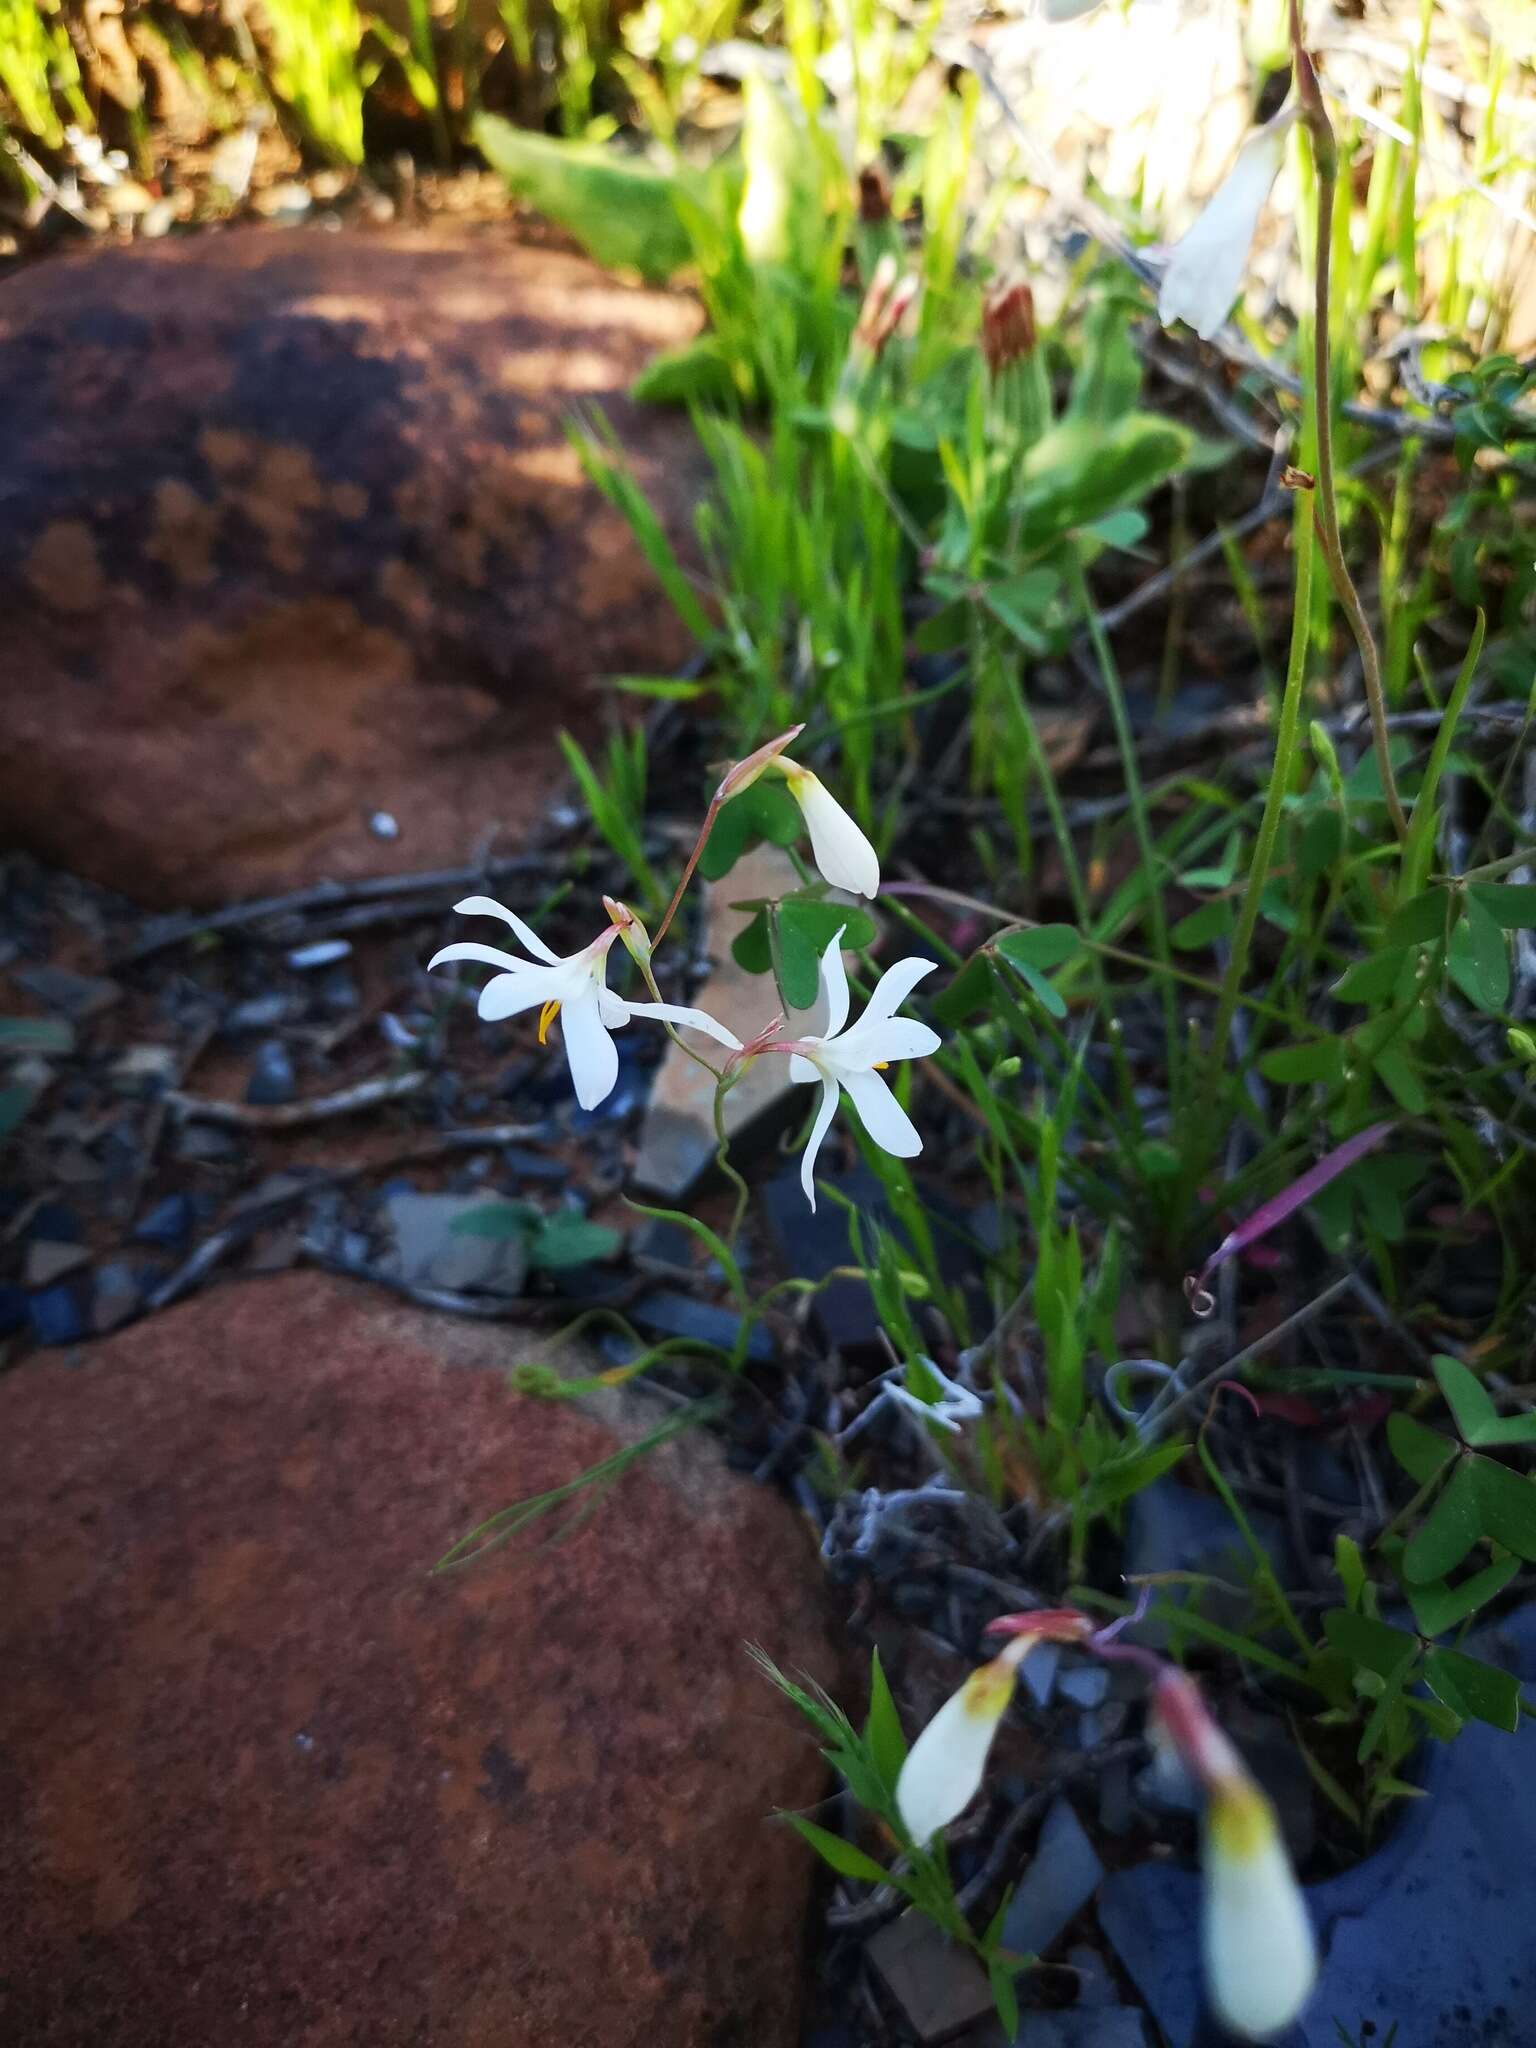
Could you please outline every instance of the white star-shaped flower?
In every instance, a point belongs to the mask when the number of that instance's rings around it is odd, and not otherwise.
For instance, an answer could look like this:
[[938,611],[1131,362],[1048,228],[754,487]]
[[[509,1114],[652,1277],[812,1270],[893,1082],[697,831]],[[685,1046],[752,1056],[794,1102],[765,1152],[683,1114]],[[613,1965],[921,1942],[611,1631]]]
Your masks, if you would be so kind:
[[560,1018],[567,1060],[578,1103],[584,1110],[596,1107],[611,1093],[618,1075],[618,1055],[611,1033],[638,1015],[696,1029],[734,1050],[741,1049],[735,1036],[702,1010],[658,1002],[630,1004],[606,987],[607,955],[621,928],[612,923],[587,946],[570,956],[558,957],[516,913],[487,896],[462,899],[455,907],[458,914],[495,916],[510,926],[531,960],[473,941],[452,943],[433,956],[428,968],[463,960],[485,963],[500,970],[479,993],[478,1014],[486,1022],[506,1019],[538,1007],[541,1011],[539,1038],[542,1045],[556,1016]]
[[823,1093],[802,1162],[801,1182],[814,1212],[814,1164],[843,1090],[847,1090],[873,1142],[892,1155],[905,1158],[920,1154],[923,1140],[879,1073],[892,1062],[930,1055],[941,1045],[938,1034],[921,1022],[893,1014],[920,980],[938,963],[913,956],[895,963],[881,976],[858,1023],[845,1029],[849,1008],[849,990],[841,953],[841,929],[825,950],[820,963],[821,987],[828,1014],[825,1033],[801,1038],[789,1045],[791,1081],[803,1083],[821,1082]]

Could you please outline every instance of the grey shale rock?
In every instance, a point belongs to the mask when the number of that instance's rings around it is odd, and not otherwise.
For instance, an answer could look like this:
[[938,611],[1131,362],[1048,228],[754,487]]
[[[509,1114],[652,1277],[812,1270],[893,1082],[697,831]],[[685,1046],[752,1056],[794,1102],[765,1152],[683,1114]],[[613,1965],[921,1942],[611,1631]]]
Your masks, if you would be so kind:
[[1002,1930],[1005,1945],[1019,1954],[1044,1955],[1096,1892],[1104,1877],[1104,1868],[1069,1801],[1059,1797],[1047,1812],[1033,1857],[1009,1905]]
[[460,1220],[498,1198],[485,1194],[459,1195],[398,1192],[388,1197],[382,1206],[395,1240],[384,1264],[392,1276],[408,1285],[515,1296],[522,1292],[527,1272],[527,1249],[523,1231],[515,1228],[507,1235],[489,1236],[455,1231]]
[[911,1909],[879,1931],[866,1944],[865,1955],[923,2046],[942,2043],[994,2009],[988,1980],[972,1955],[950,1942],[931,1921]]

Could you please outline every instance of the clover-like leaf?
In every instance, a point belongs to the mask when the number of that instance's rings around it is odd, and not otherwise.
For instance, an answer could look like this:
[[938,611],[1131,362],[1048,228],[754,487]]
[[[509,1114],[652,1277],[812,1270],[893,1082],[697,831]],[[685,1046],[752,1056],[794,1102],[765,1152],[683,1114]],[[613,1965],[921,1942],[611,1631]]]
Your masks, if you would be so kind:
[[1402,1566],[1405,1578],[1414,1583],[1442,1579],[1459,1565],[1485,1532],[1480,1491],[1472,1460],[1461,1461],[1432,1510],[1404,1550]]

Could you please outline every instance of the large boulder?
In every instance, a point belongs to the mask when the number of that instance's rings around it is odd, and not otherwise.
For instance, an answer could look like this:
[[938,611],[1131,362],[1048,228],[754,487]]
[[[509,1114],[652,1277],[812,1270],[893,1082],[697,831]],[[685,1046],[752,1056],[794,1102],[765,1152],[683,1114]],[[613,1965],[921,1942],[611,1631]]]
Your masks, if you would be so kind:
[[[565,428],[574,411],[602,408],[675,537],[686,542],[702,471],[687,419],[631,404],[625,389],[650,355],[697,330],[692,299],[619,284],[579,256],[475,230],[287,231],[255,227],[52,260],[18,274],[0,293],[0,836],[150,903],[206,902],[338,876],[463,862],[493,827],[520,828],[542,809],[559,773],[554,728],[591,729],[602,675],[667,670],[686,653],[685,637],[620,517],[585,478]],[[381,840],[368,826],[380,810],[395,818],[399,836]]]
[[785,2048],[796,2039],[808,1855],[770,1811],[816,1801],[823,1787],[814,1746],[745,1652],[749,1640],[828,1681],[835,1677],[812,1543],[782,1500],[728,1473],[703,1437],[690,1436],[633,1466],[562,1542],[546,1522],[489,1558],[441,1577],[428,1570],[453,1540],[503,1505],[570,1480],[673,1410],[620,1408],[609,1418],[511,1394],[497,1371],[519,1355],[517,1335],[409,1310],[325,1276],[299,1273],[224,1287],[103,1341],[71,1362],[57,1352],[0,1377],[0,1671],[0,2039],[46,2048],[407,2048]]

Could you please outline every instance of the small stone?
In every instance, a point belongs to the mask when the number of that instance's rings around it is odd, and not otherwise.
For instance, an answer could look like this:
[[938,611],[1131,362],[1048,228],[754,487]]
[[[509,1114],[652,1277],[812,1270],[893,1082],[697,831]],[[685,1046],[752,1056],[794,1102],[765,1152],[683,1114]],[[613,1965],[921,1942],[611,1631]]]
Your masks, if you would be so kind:
[[1108,1695],[1109,1683],[1108,1671],[1101,1665],[1075,1667],[1062,1673],[1058,1680],[1058,1689],[1067,1699],[1086,1709],[1094,1709],[1102,1705]]
[[186,1193],[177,1193],[166,1197],[154,1206],[133,1232],[134,1241],[175,1249],[185,1243],[191,1231],[194,1215],[192,1199]]
[[157,239],[164,236],[186,212],[182,193],[163,197],[155,201],[144,211],[139,220],[137,230],[139,236],[146,239]]
[[125,1093],[144,1093],[175,1085],[179,1071],[179,1056],[173,1047],[157,1044],[138,1044],[126,1048],[113,1063],[111,1071],[114,1084]]
[[865,1945],[865,1955],[923,2045],[940,2043],[993,2010],[993,2001],[987,1978],[973,1957],[949,1941],[928,1918],[909,1910],[893,1923],[879,1930]]
[[1047,1642],[1039,1644],[1028,1653],[1020,1669],[1020,1677],[1038,1707],[1044,1709],[1049,1705],[1054,1691],[1061,1654],[1059,1645]]
[[400,828],[397,820],[389,811],[379,810],[372,813],[368,819],[368,828],[373,837],[385,841],[393,841],[399,837]]
[[349,957],[352,951],[351,941],[338,938],[319,941],[294,949],[286,955],[286,963],[291,970],[307,971],[331,965]]
[[[1228,1582],[1229,1587],[1168,1584],[1159,1587],[1165,1599],[1182,1604],[1192,1602],[1212,1621],[1233,1629],[1247,1625],[1251,1603],[1244,1589],[1253,1578],[1253,1562],[1241,1535],[1221,1502],[1164,1476],[1133,1495],[1127,1510],[1124,1572],[1129,1581],[1172,1573],[1193,1573]],[[1284,1581],[1288,1565],[1284,1535],[1278,1518],[1260,1509],[1250,1513],[1250,1525]],[[1166,1647],[1169,1626],[1148,1619],[1140,1629],[1141,1640],[1153,1648]]]
[[208,170],[211,181],[224,189],[231,199],[238,201],[244,198],[249,186],[256,160],[259,138],[255,127],[246,127],[224,137],[209,155]]
[[304,1004],[293,995],[275,990],[245,1000],[233,1006],[223,1019],[222,1030],[227,1035],[270,1030],[302,1015]]
[[34,1238],[28,1243],[25,1267],[25,1285],[32,1290],[45,1288],[88,1263],[91,1255],[84,1245]]
[[258,1048],[253,1060],[251,1075],[245,1093],[245,1101],[252,1106],[275,1106],[292,1102],[297,1096],[297,1080],[291,1057],[281,1040],[269,1040]]
[[20,987],[47,1007],[58,1011],[76,1021],[84,1021],[100,1013],[120,1000],[123,991],[117,983],[104,977],[92,977],[45,964],[11,969],[11,978]]
[[329,1015],[342,1016],[358,1007],[360,1000],[358,985],[352,975],[344,970],[326,976],[318,991],[318,1003]]
[[456,1224],[489,1207],[503,1206],[495,1196],[409,1193],[389,1196],[382,1206],[395,1240],[386,1268],[405,1284],[463,1292],[482,1292],[510,1297],[522,1292],[527,1273],[527,1234],[510,1214],[507,1233],[491,1236],[455,1229]]
[[[699,1300],[678,1290],[659,1289],[645,1296],[631,1311],[631,1320],[644,1335],[658,1338],[675,1337],[730,1352],[738,1339],[742,1318],[734,1312]],[[747,1358],[756,1363],[770,1363],[774,1356],[773,1338],[766,1327],[759,1323],[752,1331],[747,1347]]]
[[1047,1813],[1032,1860],[1008,1907],[1003,1930],[1004,1944],[1019,1954],[1043,1955],[1095,1894],[1105,1871],[1070,1802],[1059,1798]]
[[681,1225],[665,1218],[651,1218],[631,1241],[632,1262],[642,1271],[656,1276],[690,1283],[696,1279],[698,1270],[694,1255],[696,1242],[692,1234]]
[[1128,1758],[1118,1757],[1105,1767],[1099,1779],[1099,1827],[1105,1833],[1116,1837],[1128,1834],[1134,1822],[1130,1767]]
[[67,1204],[55,1201],[45,1201],[31,1212],[28,1227],[29,1238],[33,1240],[42,1239],[61,1244],[77,1244],[83,1242],[84,1233],[80,1218]]
[[503,1147],[500,1156],[504,1168],[516,1181],[539,1183],[550,1185],[563,1185],[570,1177],[570,1167],[560,1159],[513,1146]]
[[1078,2008],[1113,2008],[1120,2004],[1118,1992],[1102,1955],[1094,1949],[1081,1944],[1068,1950],[1065,1960],[1067,1966],[1075,1973],[1077,1989],[1076,2004]]
[[252,195],[251,204],[253,210],[269,218],[278,219],[300,218],[310,210],[312,202],[309,190],[297,181],[286,181],[258,191]]
[[108,1261],[97,1268],[91,1312],[91,1330],[93,1335],[102,1335],[118,1327],[135,1312],[143,1295],[135,1271],[124,1261]]
[[1200,1813],[1204,1803],[1203,1793],[1191,1774],[1173,1753],[1156,1750],[1152,1760],[1135,1775],[1133,1790],[1137,1799],[1154,1816],[1175,1817]]
[[185,1124],[176,1136],[174,1155],[178,1160],[205,1165],[224,1164],[239,1157],[241,1148],[235,1133],[214,1125],[198,1122]]
[[66,1281],[32,1294],[30,1301],[30,1315],[34,1333],[39,1344],[46,1346],[61,1346],[79,1341],[87,1333],[79,1292]]

